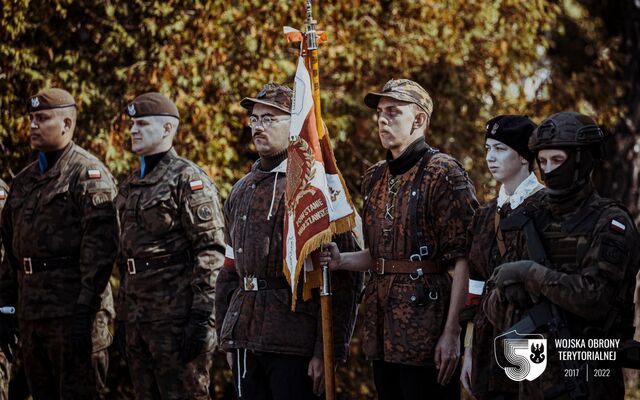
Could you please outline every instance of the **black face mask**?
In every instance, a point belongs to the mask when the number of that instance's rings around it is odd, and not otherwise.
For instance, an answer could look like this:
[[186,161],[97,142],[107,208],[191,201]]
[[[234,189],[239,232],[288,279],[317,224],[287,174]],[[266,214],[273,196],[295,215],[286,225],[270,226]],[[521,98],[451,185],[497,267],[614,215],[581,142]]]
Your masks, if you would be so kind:
[[567,158],[564,163],[549,173],[545,173],[541,169],[541,177],[546,185],[550,190],[550,194],[569,194],[577,192],[587,185],[590,180],[590,176],[594,166],[594,158],[592,153],[589,149],[583,148],[574,148],[570,149],[563,149],[567,154]]

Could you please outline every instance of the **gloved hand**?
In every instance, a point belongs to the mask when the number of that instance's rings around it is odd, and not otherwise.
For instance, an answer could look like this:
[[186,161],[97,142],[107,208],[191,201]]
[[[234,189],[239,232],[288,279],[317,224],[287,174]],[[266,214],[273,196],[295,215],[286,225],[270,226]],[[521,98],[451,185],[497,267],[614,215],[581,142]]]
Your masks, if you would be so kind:
[[185,364],[195,359],[198,355],[202,353],[207,343],[207,338],[209,331],[209,320],[211,313],[200,310],[192,310],[190,314],[189,320],[185,328],[185,335],[182,351],[180,357]]
[[74,312],[72,320],[70,337],[72,348],[75,354],[82,356],[89,356],[92,351],[92,333],[93,321],[96,311],[87,305],[79,304],[74,305]]
[[504,291],[504,287],[518,283],[524,283],[531,267],[536,264],[534,261],[528,260],[522,260],[520,261],[505,263],[495,268],[489,280],[493,282],[498,289]]
[[120,354],[124,358],[126,358],[126,335],[125,322],[120,320],[116,320],[115,329],[115,335],[114,342]]
[[520,282],[518,283],[512,284],[504,288],[504,295],[507,301],[516,305],[520,309],[527,309],[533,306],[533,302],[530,295],[525,288],[524,283]]
[[10,315],[0,314],[0,348],[5,355],[9,362],[13,362],[13,347],[17,343],[16,332],[16,320],[14,316]]

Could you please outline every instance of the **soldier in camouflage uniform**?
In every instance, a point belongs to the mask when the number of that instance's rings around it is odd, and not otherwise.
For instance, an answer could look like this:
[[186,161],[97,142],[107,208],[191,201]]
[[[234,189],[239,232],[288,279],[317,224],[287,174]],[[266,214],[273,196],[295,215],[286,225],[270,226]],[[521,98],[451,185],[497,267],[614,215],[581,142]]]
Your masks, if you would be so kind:
[[[633,286],[638,260],[633,258],[638,244],[638,233],[631,217],[619,203],[599,196],[593,187],[591,173],[602,154],[603,134],[592,118],[574,112],[562,112],[553,115],[542,122],[530,138],[529,148],[536,153],[542,176],[549,193],[540,210],[531,216],[545,249],[548,262],[543,265],[530,259],[503,264],[495,269],[490,281],[496,285],[485,308],[489,318],[498,325],[503,317],[503,302],[518,303],[524,295],[533,302],[544,300],[556,305],[566,320],[571,338],[601,338],[624,337],[626,330],[632,332],[633,300]],[[574,382],[565,381],[566,372],[558,357],[554,342],[550,338],[546,371],[537,380],[520,382],[520,398],[533,399],[552,398],[576,398],[576,388],[586,387],[588,398],[624,399],[624,384],[621,367],[605,362],[579,361],[580,374]],[[608,376],[594,377],[593,372],[597,368],[609,369]],[[547,326],[542,325],[539,332],[552,339]]]
[[115,181],[104,165],[95,157],[71,141],[76,122],[75,102],[69,93],[60,89],[46,89],[29,99],[31,145],[40,151],[38,160],[28,166],[16,176],[2,215],[2,236],[9,264],[0,270],[0,305],[15,305],[19,328],[23,362],[33,399],[55,398],[84,399],[97,397],[94,371],[92,367],[92,329],[96,313],[101,307],[101,295],[109,296],[108,282],[117,250],[117,221],[113,199],[115,195]]
[[173,102],[159,93],[145,93],[128,105],[126,112],[132,118],[131,135],[132,150],[141,156],[141,167],[121,183],[116,201],[121,227],[118,259],[122,278],[118,299],[119,336],[124,337],[124,349],[137,399],[209,399],[210,370],[215,342],[214,315],[214,283],[224,258],[223,219],[217,189],[209,177],[195,164],[177,155],[172,145],[179,123],[178,110]]
[[[221,347],[226,351],[229,365],[232,369],[238,397],[245,399],[265,399],[294,400],[315,399],[323,390],[323,347],[318,295],[307,301],[297,300],[295,312],[291,311],[291,289],[283,274],[283,224],[285,208],[286,166],[292,96],[293,91],[284,85],[267,84],[257,97],[243,99],[241,105],[249,111],[253,141],[260,157],[248,174],[235,184],[225,205],[226,249],[225,267],[219,274],[216,286],[216,320],[222,323],[218,325]],[[342,271],[332,278],[334,344],[336,360],[345,361],[356,315],[356,289],[360,282],[358,275]],[[337,235],[337,240],[344,251],[351,251],[357,249],[353,235]]]
[[503,370],[496,364],[494,354],[494,338],[504,332],[492,326],[482,309],[482,303],[488,298],[485,283],[495,267],[505,262],[527,258],[526,244],[520,231],[502,231],[499,226],[500,220],[511,215],[529,210],[537,205],[544,196],[543,188],[532,171],[534,155],[528,148],[528,139],[536,126],[527,116],[513,115],[501,115],[490,120],[487,124],[485,132],[486,161],[489,169],[495,179],[502,184],[497,197],[481,207],[475,212],[468,234],[470,280],[465,313],[469,320],[465,341],[465,354],[461,377],[462,382],[467,391],[477,399],[504,399],[517,398],[518,390],[517,383],[507,378]]
[[363,221],[367,251],[340,255],[334,245],[328,246],[322,258],[332,269],[371,270],[371,278],[366,285],[363,299],[364,329],[363,345],[366,356],[373,361],[374,379],[380,399],[424,399],[428,397],[453,399],[461,396],[457,379],[451,380],[456,370],[460,351],[460,332],[459,313],[464,304],[467,291],[466,231],[477,205],[474,188],[461,164],[451,157],[428,146],[425,137],[433,106],[430,96],[420,85],[410,80],[401,79],[387,81],[381,93],[368,93],[364,103],[377,110],[379,135],[383,147],[388,150],[387,159],[376,164],[365,173],[362,185],[364,198]]
[[[11,364],[4,352],[0,348],[0,400],[8,400],[8,389],[11,378]],[[9,191],[8,185],[0,178],[0,213],[1,213],[7,198]],[[0,340],[7,342],[13,342],[13,338],[3,338],[4,334],[6,318],[4,318],[0,323],[4,326],[0,326]],[[0,264],[2,268],[6,268],[5,264],[6,260],[4,254],[4,250],[2,244],[1,235],[0,237]],[[8,329],[6,334],[10,335],[14,334],[13,329]],[[0,218],[0,228],[2,223]],[[0,304],[0,308],[5,305]]]

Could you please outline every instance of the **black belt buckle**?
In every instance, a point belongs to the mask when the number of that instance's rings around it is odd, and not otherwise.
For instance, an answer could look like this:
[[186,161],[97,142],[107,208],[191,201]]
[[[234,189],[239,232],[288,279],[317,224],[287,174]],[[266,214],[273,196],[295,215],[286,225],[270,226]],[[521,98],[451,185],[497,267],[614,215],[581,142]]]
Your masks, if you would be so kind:
[[138,272],[136,270],[135,259],[131,258],[128,258],[127,261],[127,270],[130,275],[134,275]]
[[23,258],[22,265],[23,263],[23,270],[26,275],[31,275],[33,272],[32,262],[31,258]]

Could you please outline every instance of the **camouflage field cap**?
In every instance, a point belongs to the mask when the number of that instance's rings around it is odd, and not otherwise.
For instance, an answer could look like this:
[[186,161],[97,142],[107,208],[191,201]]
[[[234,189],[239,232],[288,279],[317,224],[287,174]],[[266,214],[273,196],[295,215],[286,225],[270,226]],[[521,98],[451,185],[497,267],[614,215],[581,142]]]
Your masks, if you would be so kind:
[[141,95],[135,98],[134,101],[128,104],[125,111],[129,117],[134,118],[153,116],[168,116],[180,119],[178,110],[174,102],[160,93],[154,92],[150,92]]
[[292,105],[293,94],[293,90],[288,87],[287,86],[273,83],[266,84],[255,98],[246,97],[241,100],[240,105],[247,110],[251,111],[256,103],[258,103],[274,107],[290,114]]
[[433,102],[430,96],[426,90],[416,82],[406,79],[390,79],[384,86],[381,92],[371,92],[366,95],[364,99],[365,104],[369,107],[375,109],[377,108],[380,97],[387,97],[406,102],[413,103],[420,106],[430,117],[433,109]]
[[37,111],[61,108],[74,107],[76,106],[74,98],[66,90],[55,88],[47,88],[32,96],[28,100],[27,104],[28,112],[33,112]]

